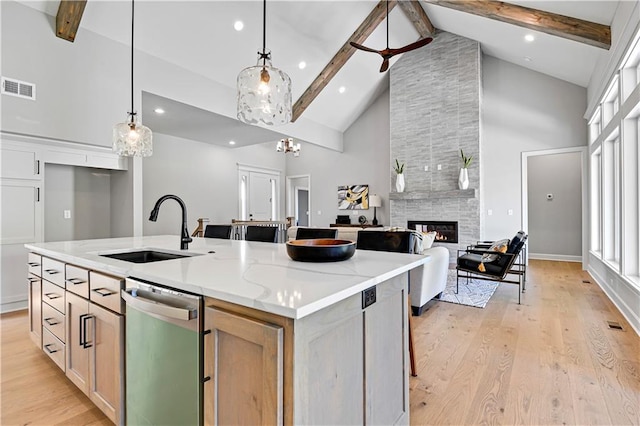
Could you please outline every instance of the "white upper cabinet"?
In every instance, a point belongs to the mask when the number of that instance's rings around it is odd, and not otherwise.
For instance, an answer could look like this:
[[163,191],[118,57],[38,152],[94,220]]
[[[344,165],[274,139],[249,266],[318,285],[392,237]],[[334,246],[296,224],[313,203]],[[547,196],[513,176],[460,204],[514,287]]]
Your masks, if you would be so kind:
[[4,178],[23,179],[41,179],[40,168],[40,162],[38,153],[33,150],[28,148],[22,149],[11,147],[3,147],[1,154],[1,160],[0,177]]

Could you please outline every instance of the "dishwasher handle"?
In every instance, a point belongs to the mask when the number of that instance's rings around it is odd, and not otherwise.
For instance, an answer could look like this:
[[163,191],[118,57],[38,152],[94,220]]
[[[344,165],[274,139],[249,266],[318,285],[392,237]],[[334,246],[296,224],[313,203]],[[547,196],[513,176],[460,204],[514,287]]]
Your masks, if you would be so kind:
[[[140,295],[140,289],[129,288],[121,290],[121,295],[125,303],[139,310],[166,317],[178,320],[187,321],[197,318],[197,309],[191,309],[173,306],[166,304],[144,297]],[[136,296],[131,295],[132,290],[136,290],[137,294]]]

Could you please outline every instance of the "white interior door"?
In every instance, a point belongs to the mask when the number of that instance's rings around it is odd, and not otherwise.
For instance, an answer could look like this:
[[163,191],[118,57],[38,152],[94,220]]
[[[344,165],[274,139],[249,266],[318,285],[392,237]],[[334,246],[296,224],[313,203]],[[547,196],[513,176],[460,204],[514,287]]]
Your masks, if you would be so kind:
[[274,195],[273,193],[274,179],[273,175],[257,172],[249,172],[249,203],[248,205],[249,219],[258,220],[276,220],[272,215],[273,211]]

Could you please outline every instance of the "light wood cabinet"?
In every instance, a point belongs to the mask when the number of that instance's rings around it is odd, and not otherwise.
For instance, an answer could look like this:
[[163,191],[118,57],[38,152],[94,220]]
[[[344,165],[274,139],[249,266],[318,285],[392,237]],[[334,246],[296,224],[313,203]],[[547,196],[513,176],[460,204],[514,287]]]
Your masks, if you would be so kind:
[[41,280],[42,279],[30,273],[27,279],[28,285],[28,300],[29,322],[29,332],[31,340],[40,348],[42,348],[42,287]]
[[204,383],[205,424],[210,425],[226,423],[243,424],[409,424],[408,298],[407,300],[408,275],[404,274],[376,285],[376,302],[363,309],[361,293],[359,293],[305,317],[295,320],[209,298],[205,298],[205,374],[211,379]]
[[205,337],[205,376],[210,378],[205,384],[205,425],[229,424],[283,424],[283,327],[214,308],[205,308],[205,329],[210,331]]
[[116,424],[124,423],[123,409],[124,391],[124,317],[101,307],[68,291],[66,297],[66,328],[67,332],[66,351],[66,375],[79,388]]

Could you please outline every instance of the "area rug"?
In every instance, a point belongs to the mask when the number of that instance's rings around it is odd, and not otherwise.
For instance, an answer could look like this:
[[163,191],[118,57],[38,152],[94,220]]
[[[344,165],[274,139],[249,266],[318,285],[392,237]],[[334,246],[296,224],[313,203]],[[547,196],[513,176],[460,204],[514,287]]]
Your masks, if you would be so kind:
[[456,269],[448,270],[447,285],[441,296],[440,301],[466,305],[480,308],[484,308],[491,297],[494,293],[498,286],[499,282],[474,279],[460,279],[459,291],[456,295]]

